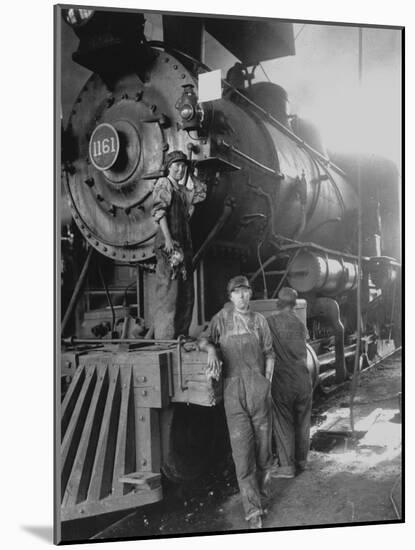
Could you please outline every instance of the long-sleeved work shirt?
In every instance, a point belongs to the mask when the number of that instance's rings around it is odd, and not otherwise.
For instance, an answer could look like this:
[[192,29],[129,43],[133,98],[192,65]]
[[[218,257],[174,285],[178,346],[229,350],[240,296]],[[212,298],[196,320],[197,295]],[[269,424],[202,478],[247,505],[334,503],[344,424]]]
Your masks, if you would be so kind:
[[[252,369],[264,375],[265,371],[265,360],[269,357],[274,358],[271,334],[266,320],[261,314],[249,310],[245,313],[238,312],[231,304],[227,304],[211,320],[208,331],[203,335],[212,343],[220,346],[224,361],[224,377],[235,376],[247,368]],[[235,336],[240,337],[235,340]]]
[[165,216],[172,202],[173,193],[177,193],[185,205],[187,210],[189,219],[193,213],[195,204],[206,199],[206,184],[195,178],[194,180],[189,177],[187,185],[181,185],[172,178],[168,176],[158,180],[153,190],[153,202],[152,215],[157,222]]
[[[206,198],[206,185],[197,179],[193,180],[189,178],[187,185],[179,185],[176,181],[169,177],[165,177],[158,180],[153,190],[153,205],[151,213],[157,224],[165,216],[171,237],[175,241],[181,246],[186,257],[191,255],[192,248],[189,221],[194,209],[195,204],[202,201]],[[155,244],[156,250],[164,248],[165,240],[161,227],[156,235]]]

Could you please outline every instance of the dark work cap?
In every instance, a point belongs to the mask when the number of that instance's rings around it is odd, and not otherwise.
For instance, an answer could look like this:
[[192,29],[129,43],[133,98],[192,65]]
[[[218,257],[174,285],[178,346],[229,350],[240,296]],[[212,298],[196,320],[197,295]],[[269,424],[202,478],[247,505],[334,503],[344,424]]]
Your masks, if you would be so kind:
[[233,291],[238,288],[244,288],[251,289],[250,283],[246,277],[241,275],[239,275],[230,279],[227,286],[227,291],[229,295],[232,291]]
[[295,305],[297,300],[298,294],[296,290],[289,287],[282,287],[278,293],[278,304],[282,307],[286,306],[287,305]]
[[172,163],[176,162],[183,162],[187,164],[188,162],[187,156],[182,151],[178,150],[170,152],[166,157],[165,168],[167,171]]

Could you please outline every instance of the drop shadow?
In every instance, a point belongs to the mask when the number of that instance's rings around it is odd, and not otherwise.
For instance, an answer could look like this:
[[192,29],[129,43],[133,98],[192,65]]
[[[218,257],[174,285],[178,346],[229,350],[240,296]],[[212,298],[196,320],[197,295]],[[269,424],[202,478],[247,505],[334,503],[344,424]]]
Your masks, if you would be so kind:
[[20,528],[40,539],[49,543],[53,543],[53,526],[29,526],[25,525]]

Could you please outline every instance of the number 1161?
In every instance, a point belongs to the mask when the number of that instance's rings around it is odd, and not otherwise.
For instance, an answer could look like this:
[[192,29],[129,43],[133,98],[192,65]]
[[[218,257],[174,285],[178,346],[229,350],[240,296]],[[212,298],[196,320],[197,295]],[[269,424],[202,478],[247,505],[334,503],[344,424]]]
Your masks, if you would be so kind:
[[102,155],[103,154],[114,153],[116,152],[115,143],[115,139],[116,138],[113,137],[109,138],[104,138],[101,142],[100,140],[96,141],[93,142],[93,155],[94,157],[98,157]]

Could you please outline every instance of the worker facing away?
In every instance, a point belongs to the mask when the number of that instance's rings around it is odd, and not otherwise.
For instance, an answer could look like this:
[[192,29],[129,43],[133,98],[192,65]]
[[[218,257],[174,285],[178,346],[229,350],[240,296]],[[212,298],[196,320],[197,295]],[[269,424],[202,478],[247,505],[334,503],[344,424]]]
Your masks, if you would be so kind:
[[265,318],[261,314],[250,311],[249,304],[252,292],[248,279],[243,276],[236,276],[228,282],[227,291],[230,302],[212,318],[207,332],[199,340],[199,348],[208,352],[208,372],[218,378],[221,365],[215,345],[219,347],[223,359],[224,405],[237,478],[246,519],[251,528],[262,528],[262,515],[266,512],[267,502],[269,498],[270,470],[272,463],[271,443],[272,431],[271,391],[270,387],[274,363],[271,335]]
[[291,478],[305,469],[309,447],[310,427],[312,399],[312,386],[311,377],[307,367],[307,352],[306,347],[307,329],[294,312],[298,292],[288,287],[283,287],[278,294],[277,312],[267,318],[272,337],[276,360],[276,364],[272,382],[273,417],[273,431],[277,453],[277,463],[272,470],[272,477]]

